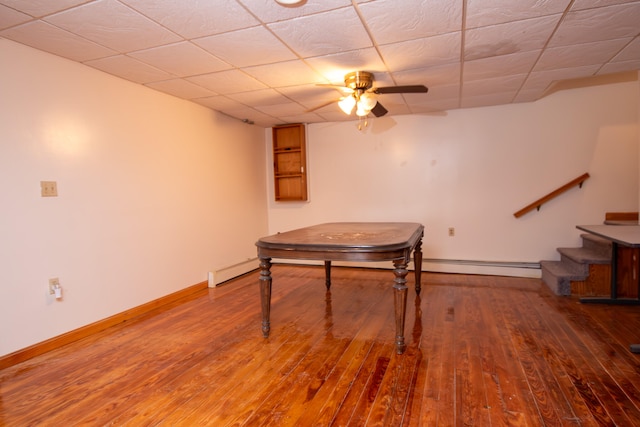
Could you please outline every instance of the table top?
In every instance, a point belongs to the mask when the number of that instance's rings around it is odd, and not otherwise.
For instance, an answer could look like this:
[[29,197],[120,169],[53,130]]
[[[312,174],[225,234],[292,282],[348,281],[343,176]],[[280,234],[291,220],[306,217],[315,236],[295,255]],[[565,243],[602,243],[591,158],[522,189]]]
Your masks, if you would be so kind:
[[398,259],[405,256],[405,251],[413,249],[422,238],[424,227],[418,223],[396,222],[337,222],[317,225],[280,233],[261,238],[256,243],[259,257],[311,259],[362,260],[366,261]]
[[602,224],[598,225],[578,225],[576,228],[623,245],[631,247],[640,247],[640,225],[605,225]]

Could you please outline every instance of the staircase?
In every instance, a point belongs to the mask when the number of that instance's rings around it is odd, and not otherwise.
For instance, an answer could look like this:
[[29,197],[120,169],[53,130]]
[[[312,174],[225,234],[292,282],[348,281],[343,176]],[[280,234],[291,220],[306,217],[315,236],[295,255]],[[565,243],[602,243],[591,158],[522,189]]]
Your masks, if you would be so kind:
[[611,259],[612,249],[611,242],[591,234],[582,234],[582,247],[576,248],[557,248],[561,256],[560,261],[540,261],[543,282],[557,295],[600,296],[610,296]]
[[[582,248],[557,248],[561,256],[560,261],[540,261],[542,280],[556,295],[599,296],[611,296],[611,269],[612,243],[608,240],[587,233],[581,235],[582,241]],[[624,248],[618,247],[618,295],[638,298],[637,279],[637,258],[640,254],[637,249]],[[639,212],[606,212],[604,224],[613,225],[639,225]],[[620,264],[620,258],[631,257],[624,264]],[[631,279],[624,277],[620,282],[620,277],[631,275]],[[628,282],[633,283],[627,290]]]

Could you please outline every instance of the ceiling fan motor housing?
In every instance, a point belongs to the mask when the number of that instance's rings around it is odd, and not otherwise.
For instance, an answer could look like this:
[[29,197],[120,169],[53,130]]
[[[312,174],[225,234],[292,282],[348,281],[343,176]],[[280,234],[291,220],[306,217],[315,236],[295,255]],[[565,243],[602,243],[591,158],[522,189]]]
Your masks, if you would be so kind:
[[373,85],[373,74],[365,71],[355,71],[345,75],[345,85],[353,90],[358,91],[356,90],[364,91],[370,89]]

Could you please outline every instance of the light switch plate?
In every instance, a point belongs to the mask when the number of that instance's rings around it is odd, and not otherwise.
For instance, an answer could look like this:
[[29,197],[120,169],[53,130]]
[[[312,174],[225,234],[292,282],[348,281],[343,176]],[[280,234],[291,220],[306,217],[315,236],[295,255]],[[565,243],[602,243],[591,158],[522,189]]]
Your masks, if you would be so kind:
[[57,187],[57,182],[55,181],[42,181],[40,182],[41,186],[41,196],[44,197],[56,197],[58,196]]

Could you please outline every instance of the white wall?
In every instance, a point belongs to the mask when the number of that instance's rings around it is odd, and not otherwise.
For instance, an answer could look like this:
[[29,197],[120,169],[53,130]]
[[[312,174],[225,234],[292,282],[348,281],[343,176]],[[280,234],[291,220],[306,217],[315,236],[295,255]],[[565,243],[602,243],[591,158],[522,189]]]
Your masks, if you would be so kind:
[[[91,68],[0,39],[0,299],[0,355],[6,354],[204,281],[211,270],[256,257],[255,240],[267,233],[264,130],[231,119],[200,106],[110,76]],[[40,198],[41,180],[57,180],[59,198]],[[48,278],[58,277],[65,292],[62,302],[48,295]]]
[[[634,211],[638,209],[638,83],[634,82],[563,91],[533,103],[448,111],[444,116],[415,115],[373,119],[366,131],[358,131],[355,121],[308,125],[308,168],[311,200],[307,203],[274,202],[270,182],[269,233],[330,221],[415,221],[425,224],[424,257],[433,259],[536,263],[544,259],[558,259],[557,246],[581,246],[577,224],[602,223],[606,211]],[[517,220],[513,213],[586,172],[592,175],[581,189],[575,188]],[[427,268],[442,271],[470,271],[459,266],[430,264]],[[455,237],[448,237],[448,227],[455,227]]]

